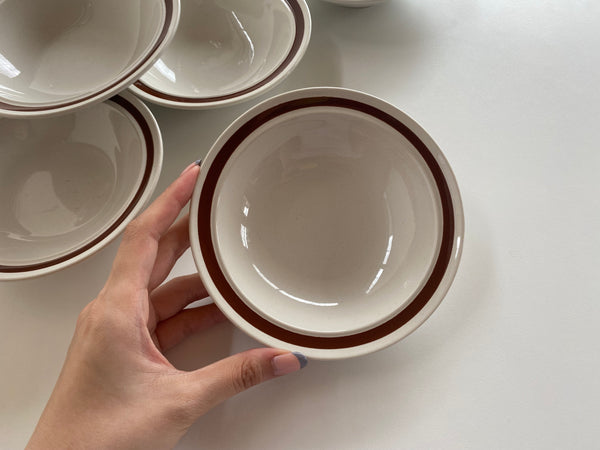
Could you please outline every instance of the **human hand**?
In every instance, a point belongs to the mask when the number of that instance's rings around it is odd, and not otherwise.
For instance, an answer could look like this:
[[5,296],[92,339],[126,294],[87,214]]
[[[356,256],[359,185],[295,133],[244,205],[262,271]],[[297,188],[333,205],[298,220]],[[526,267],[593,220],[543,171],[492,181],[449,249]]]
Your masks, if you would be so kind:
[[189,304],[208,295],[197,274],[181,277],[162,284],[178,259],[189,246],[188,217],[175,222],[178,215],[190,199],[199,170],[195,162],[142,214],[127,227],[108,280],[101,292],[80,314],[73,339],[56,386],[28,445],[28,449],[49,448],[172,448],[197,419],[222,401],[261,382],[299,370],[307,362],[303,356],[282,350],[266,348],[256,349],[235,355],[193,372],[179,371],[170,364],[162,352],[176,345],[188,336],[225,319],[215,305],[184,309]]

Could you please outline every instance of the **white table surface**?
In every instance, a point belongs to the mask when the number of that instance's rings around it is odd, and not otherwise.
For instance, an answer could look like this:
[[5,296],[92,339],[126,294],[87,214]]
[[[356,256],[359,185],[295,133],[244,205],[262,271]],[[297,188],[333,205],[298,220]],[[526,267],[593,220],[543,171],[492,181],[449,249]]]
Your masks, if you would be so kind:
[[[302,63],[284,83],[266,96],[300,87],[330,85],[358,89],[386,99],[412,116],[434,137],[450,161],[462,191],[466,221],[466,237],[462,263],[453,287],[436,313],[415,333],[389,349],[358,359],[329,363],[312,361],[305,370],[255,388],[223,404],[201,419],[179,445],[179,449],[597,449],[600,443],[600,181],[600,3],[596,0],[395,0],[367,9],[348,9],[312,0],[313,39]],[[0,284],[0,449],[23,448],[56,381],[79,311],[101,289],[118,246],[115,242],[94,257],[60,273],[29,281]],[[174,111],[152,106],[163,132],[166,152],[159,192],[189,163],[205,154],[221,130],[256,101],[232,108],[201,112]],[[176,367],[192,369],[258,344],[228,323],[190,339],[168,355]],[[175,269],[175,275],[196,271],[189,253]]]

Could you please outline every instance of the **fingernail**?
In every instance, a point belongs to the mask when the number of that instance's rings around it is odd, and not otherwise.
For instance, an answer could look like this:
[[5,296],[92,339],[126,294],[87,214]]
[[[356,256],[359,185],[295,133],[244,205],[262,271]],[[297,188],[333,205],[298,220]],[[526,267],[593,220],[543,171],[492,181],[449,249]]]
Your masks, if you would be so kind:
[[185,174],[187,172],[192,168],[196,166],[200,166],[202,161],[202,159],[200,159],[196,161],[187,166],[182,172],[181,175]]
[[293,355],[297,358],[300,363],[300,369],[302,369],[307,366],[308,362],[308,360],[306,356],[299,352],[293,352]]
[[271,361],[275,377],[276,376],[282,376],[299,370],[305,367],[308,361],[306,357],[300,353],[295,352],[276,356]]

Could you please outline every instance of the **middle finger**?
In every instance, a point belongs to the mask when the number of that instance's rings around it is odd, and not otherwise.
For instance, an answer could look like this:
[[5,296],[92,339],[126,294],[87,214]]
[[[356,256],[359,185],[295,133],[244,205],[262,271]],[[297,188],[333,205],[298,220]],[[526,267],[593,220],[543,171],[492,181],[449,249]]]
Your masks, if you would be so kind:
[[176,262],[189,247],[189,232],[188,228],[189,218],[189,214],[187,214],[177,221],[160,240],[158,246],[155,265],[151,274],[148,289],[151,292],[164,281],[171,271]]
[[175,315],[188,305],[196,301],[208,297],[209,295],[198,274],[189,275],[175,278],[154,290],[149,298],[152,303],[157,317],[157,322],[165,320]]

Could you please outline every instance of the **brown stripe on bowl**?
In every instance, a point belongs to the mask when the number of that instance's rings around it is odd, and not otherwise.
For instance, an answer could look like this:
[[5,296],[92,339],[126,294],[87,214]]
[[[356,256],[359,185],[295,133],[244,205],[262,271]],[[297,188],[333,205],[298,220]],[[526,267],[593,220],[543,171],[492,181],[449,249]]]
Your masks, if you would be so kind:
[[140,184],[134,196],[125,210],[104,232],[87,244],[63,256],[40,263],[28,265],[13,265],[15,266],[0,265],[0,273],[25,273],[48,268],[70,260],[96,246],[116,230],[126,219],[139,202],[141,197],[146,189],[149,181],[152,170],[155,151],[154,142],[151,129],[147,121],[139,110],[131,103],[126,99],[120,96],[115,96],[108,101],[120,106],[127,111],[135,121],[142,131],[146,152],[146,163]]
[[[208,170],[200,195],[198,213],[198,234],[201,250],[209,276],[221,295],[233,310],[256,329],[281,341],[306,348],[323,349],[340,349],[360,346],[380,339],[394,332],[414,318],[428,303],[442,282],[452,257],[455,229],[454,207],[451,192],[441,167],[425,143],[407,126],[391,115],[373,106],[354,100],[328,96],[319,96],[294,100],[275,106],[251,118],[238,129],[219,150]],[[309,107],[336,107],[358,111],[378,119],[390,126],[407,139],[420,154],[433,176],[441,201],[443,229],[440,248],[431,274],[423,287],[409,305],[389,320],[371,329],[350,335],[329,337],[314,336],[298,333],[281,327],[267,320],[249,307],[237,294],[227,280],[217,260],[211,229],[211,211],[215,191],[221,172],[239,145],[253,132],[265,123],[286,113]]]
[[250,93],[268,84],[280,75],[296,56],[302,44],[302,39],[306,26],[302,9],[297,0],[285,0],[293,13],[296,27],[294,39],[291,48],[283,62],[266,78],[249,87],[239,91],[225,95],[208,97],[184,97],[172,95],[152,88],[141,80],[134,82],[135,87],[152,96],[163,100],[187,104],[197,104],[210,103],[230,100]]

